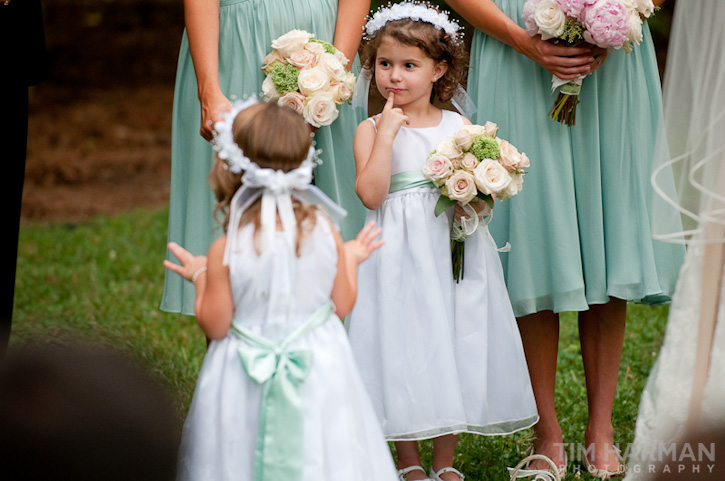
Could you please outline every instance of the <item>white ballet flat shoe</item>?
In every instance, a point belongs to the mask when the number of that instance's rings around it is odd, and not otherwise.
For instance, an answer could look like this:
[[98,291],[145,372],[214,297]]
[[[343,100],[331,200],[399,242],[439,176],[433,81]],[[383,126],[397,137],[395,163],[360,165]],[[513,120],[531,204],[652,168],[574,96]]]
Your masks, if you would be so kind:
[[445,467],[434,473],[432,467],[428,476],[434,481],[444,481],[439,476],[447,472],[452,472],[458,475],[461,481],[465,480],[465,476],[461,472],[456,469],[452,467]]
[[[412,465],[398,470],[398,476],[400,481],[407,481],[405,476],[409,473],[413,471],[422,471],[425,475],[425,469],[418,465]],[[425,479],[420,481],[434,481],[429,478],[425,478]]]

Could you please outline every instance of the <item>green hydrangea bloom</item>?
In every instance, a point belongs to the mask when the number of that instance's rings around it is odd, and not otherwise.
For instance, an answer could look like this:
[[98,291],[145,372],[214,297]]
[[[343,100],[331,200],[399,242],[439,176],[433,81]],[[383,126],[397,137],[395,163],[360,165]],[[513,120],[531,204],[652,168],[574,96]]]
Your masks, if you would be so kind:
[[475,139],[469,151],[480,161],[484,159],[490,159],[497,160],[500,156],[500,150],[498,144],[494,138],[481,136]]
[[279,93],[283,95],[289,92],[293,92],[298,90],[298,83],[299,71],[294,66],[290,65],[275,64],[272,68],[270,74],[276,89]]
[[317,43],[322,44],[326,52],[333,55],[335,54],[337,50],[336,49],[333,45],[325,41],[317,39],[311,39],[308,41]]

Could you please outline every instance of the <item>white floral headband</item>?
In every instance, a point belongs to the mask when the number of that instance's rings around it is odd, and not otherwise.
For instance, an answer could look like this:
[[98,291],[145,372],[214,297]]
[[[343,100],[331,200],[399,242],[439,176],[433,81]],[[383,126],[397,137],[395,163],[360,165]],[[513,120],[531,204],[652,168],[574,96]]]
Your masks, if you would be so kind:
[[[235,119],[240,112],[260,102],[256,95],[245,100],[238,100],[233,103],[231,110],[223,114],[223,119],[215,123],[214,128],[214,136],[212,144],[219,158],[225,161],[230,171],[236,174],[253,170],[263,169],[245,155],[243,151],[235,141],[232,130]],[[320,163],[319,156],[319,151],[311,144],[307,157],[297,169],[307,168],[312,169],[316,165]]]
[[367,39],[372,38],[376,32],[385,26],[385,24],[391,21],[409,18],[416,21],[420,21],[432,24],[436,29],[445,31],[455,42],[462,42],[462,36],[460,32],[461,27],[456,21],[450,19],[447,13],[438,11],[427,3],[419,2],[405,1],[379,9],[373,16],[369,18],[365,26],[365,35]]
[[287,172],[261,167],[249,159],[234,140],[232,129],[234,121],[240,112],[260,102],[255,96],[243,101],[234,101],[231,111],[222,114],[224,119],[215,123],[213,145],[219,158],[225,161],[230,171],[237,174],[242,173],[242,184],[235,193],[230,203],[228,235],[223,261],[224,265],[229,265],[229,258],[235,252],[240,223],[243,214],[258,198],[262,197],[261,216],[261,227],[262,241],[258,244],[263,247],[273,245],[278,215],[282,224],[284,236],[291,248],[295,246],[297,231],[297,225],[291,199],[293,197],[305,203],[319,205],[336,221],[345,216],[346,212],[311,184],[314,166],[320,163],[317,149],[312,145],[306,158],[299,167]]

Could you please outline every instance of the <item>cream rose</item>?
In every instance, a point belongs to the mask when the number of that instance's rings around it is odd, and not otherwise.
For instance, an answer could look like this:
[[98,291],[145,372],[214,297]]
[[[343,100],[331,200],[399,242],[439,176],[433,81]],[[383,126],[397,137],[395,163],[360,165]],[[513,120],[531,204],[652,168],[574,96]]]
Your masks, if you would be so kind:
[[330,79],[327,73],[319,67],[315,67],[301,71],[298,78],[298,83],[301,93],[307,96],[312,96],[329,90],[330,84]]
[[654,12],[656,8],[652,0],[636,0],[637,7],[637,11],[641,14],[646,18],[649,18]]
[[632,12],[629,17],[629,24],[630,28],[628,38],[627,40],[636,44],[639,44],[643,39],[643,30],[642,21],[639,13],[635,12]]
[[466,152],[460,161],[460,166],[464,169],[469,172],[473,172],[477,166],[478,166],[479,162],[475,155]]
[[307,42],[309,43],[305,44],[304,49],[310,52],[316,56],[317,57],[322,54],[326,52],[324,47],[321,43],[315,42]]
[[513,173],[511,176],[511,180],[509,184],[499,195],[499,200],[505,200],[513,196],[518,194],[522,189],[523,185],[523,174]]
[[272,76],[267,76],[263,82],[262,87],[262,92],[265,98],[272,100],[276,100],[280,98],[280,93],[276,89],[275,85],[271,77]]
[[349,63],[349,59],[346,57],[342,51],[336,49],[335,56],[342,65],[346,67]]
[[518,171],[520,169],[521,155],[515,146],[505,140],[501,140],[498,142],[500,151],[500,163],[505,167],[508,172]]
[[563,33],[564,28],[566,21],[566,16],[557,3],[553,0],[541,0],[536,7],[534,15],[535,21],[543,40],[557,37]]
[[530,161],[528,157],[525,153],[521,152],[521,160],[519,164],[519,171],[523,171],[525,169],[530,167]]
[[278,104],[284,106],[288,107],[294,110],[299,113],[302,113],[304,107],[305,101],[305,97],[301,93],[297,92],[288,92],[278,100]]
[[483,126],[474,124],[472,125],[465,125],[462,129],[470,133],[474,138],[480,136],[485,135],[485,129]]
[[489,159],[484,159],[476,168],[473,173],[476,185],[480,191],[488,195],[501,193],[511,182],[511,177],[507,170],[497,161]]
[[331,79],[339,82],[343,81],[346,75],[347,71],[344,66],[334,55],[328,53],[324,53],[318,56],[317,66],[327,73]]
[[279,51],[275,49],[266,56],[263,60],[261,67],[265,74],[269,74],[270,70],[274,65],[279,64],[285,65],[288,63],[285,59],[280,53]]
[[285,57],[289,57],[293,53],[303,49],[313,35],[305,31],[295,29],[280,37],[273,41],[271,45],[273,49],[279,50],[280,54]]
[[498,127],[496,123],[489,121],[488,121],[484,124],[483,129],[484,132],[483,135],[487,137],[495,138],[498,130]]
[[330,92],[336,104],[340,105],[341,104],[348,101],[352,95],[352,91],[345,83],[335,82],[331,82]]
[[469,203],[472,199],[476,197],[477,192],[476,187],[476,183],[473,175],[463,170],[457,171],[447,179],[445,186],[447,190],[447,197],[464,205]]
[[308,69],[314,67],[316,63],[316,58],[314,54],[308,51],[303,49],[292,53],[288,59],[288,63],[296,67],[300,70]]
[[339,114],[334,101],[329,93],[321,93],[310,98],[304,108],[302,113],[305,120],[314,127],[320,127],[329,125],[337,118]]
[[462,129],[454,134],[453,138],[456,144],[460,150],[465,151],[470,149],[476,136],[466,129]]
[[422,175],[427,179],[434,183],[438,187],[442,186],[451,175],[454,168],[450,159],[437,153],[434,153],[427,159],[422,170]]
[[356,84],[356,80],[357,80],[354,74],[350,72],[347,72],[343,81],[344,84],[347,85],[351,92],[354,92],[354,89]]
[[446,138],[437,146],[436,152],[452,160],[456,159],[462,156],[462,151],[456,144],[453,138]]

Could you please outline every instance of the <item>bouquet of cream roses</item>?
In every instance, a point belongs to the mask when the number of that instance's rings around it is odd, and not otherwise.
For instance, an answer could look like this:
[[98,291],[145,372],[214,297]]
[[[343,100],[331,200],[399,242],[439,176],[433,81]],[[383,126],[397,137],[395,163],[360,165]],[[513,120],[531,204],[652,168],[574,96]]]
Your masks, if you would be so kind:
[[[628,53],[643,40],[643,20],[651,16],[656,8],[651,0],[529,0],[525,3],[522,15],[529,35],[541,34],[542,39],[547,40],[553,38],[569,46],[585,42],[603,48],[623,49]],[[550,117],[567,125],[574,125],[576,108],[579,102],[578,97],[584,76],[568,81],[552,76],[552,92],[560,86],[560,91],[549,113]]]
[[354,75],[345,69],[349,61],[343,53],[327,42],[315,39],[313,34],[300,30],[293,30],[273,41],[271,45],[273,49],[264,59],[262,69],[266,75],[262,88],[264,97],[289,107],[302,114],[305,120],[314,127],[330,125],[338,116],[337,106],[351,99],[356,80]]
[[[477,229],[481,222],[480,215],[487,216],[494,203],[494,196],[503,201],[520,192],[523,184],[524,169],[529,168],[530,162],[525,153],[521,153],[511,143],[496,136],[498,128],[494,122],[487,122],[483,125],[466,125],[452,137],[444,139],[427,159],[422,170],[423,176],[442,190],[435,207],[436,217],[447,209],[457,204],[461,205],[468,216],[454,221],[451,231],[451,243],[453,270],[453,277],[457,282],[463,278],[464,248],[465,239]],[[487,207],[479,215],[469,203],[478,197],[487,203]]]

